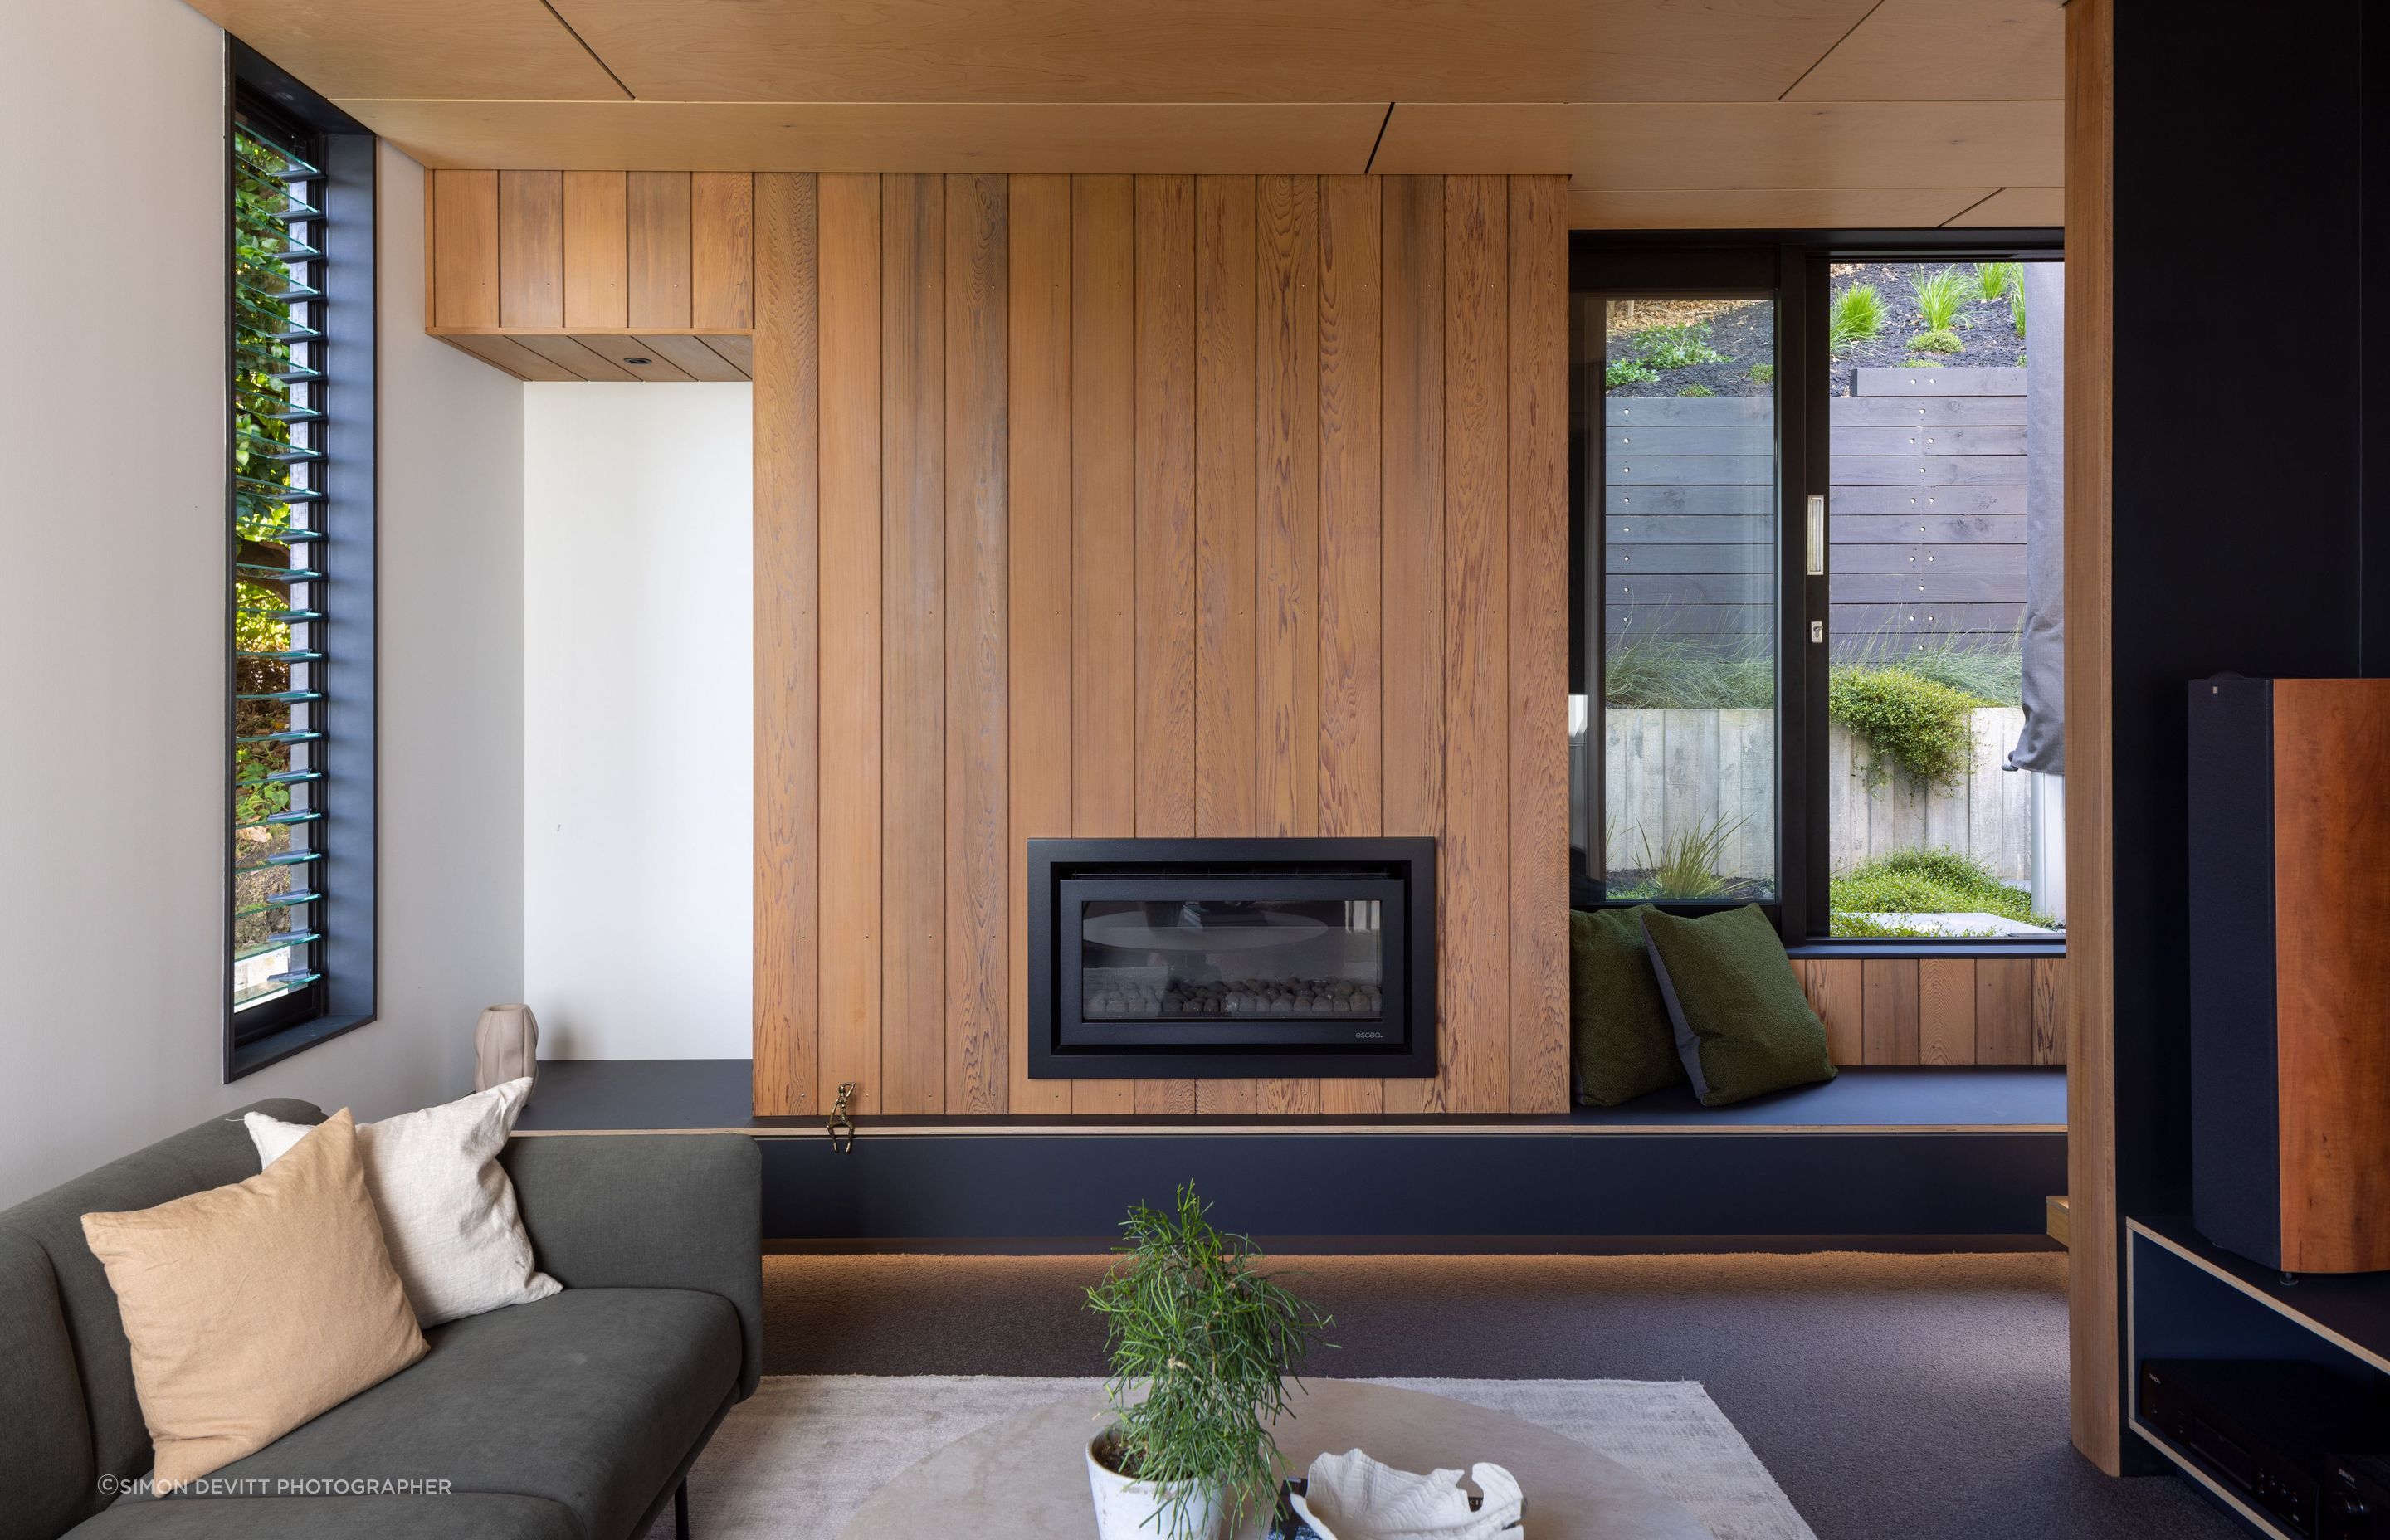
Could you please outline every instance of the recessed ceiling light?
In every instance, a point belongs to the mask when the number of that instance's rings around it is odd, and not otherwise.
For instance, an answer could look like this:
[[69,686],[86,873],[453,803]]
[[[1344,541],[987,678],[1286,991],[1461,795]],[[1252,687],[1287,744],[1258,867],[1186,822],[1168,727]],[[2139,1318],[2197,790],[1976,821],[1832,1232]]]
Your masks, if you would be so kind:
[[637,366],[646,366],[652,363],[651,358],[645,356],[630,355],[624,357],[623,361],[625,365]]

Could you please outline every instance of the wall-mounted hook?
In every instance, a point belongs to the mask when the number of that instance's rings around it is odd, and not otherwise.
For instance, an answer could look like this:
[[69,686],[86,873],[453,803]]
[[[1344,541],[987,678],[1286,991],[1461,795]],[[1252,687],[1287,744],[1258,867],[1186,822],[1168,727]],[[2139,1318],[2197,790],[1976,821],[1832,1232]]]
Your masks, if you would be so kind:
[[834,1107],[827,1128],[835,1153],[851,1153],[855,1135],[855,1126],[850,1115],[850,1105],[856,1083],[851,1081],[840,1084]]

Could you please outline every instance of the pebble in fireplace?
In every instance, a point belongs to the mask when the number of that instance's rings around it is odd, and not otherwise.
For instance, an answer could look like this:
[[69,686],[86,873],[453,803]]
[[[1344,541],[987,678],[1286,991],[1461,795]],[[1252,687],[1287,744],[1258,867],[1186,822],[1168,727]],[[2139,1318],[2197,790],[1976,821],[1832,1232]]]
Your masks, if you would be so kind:
[[1118,1019],[1143,1017],[1185,1018],[1233,1015],[1256,1018],[1294,1016],[1373,1017],[1380,1013],[1383,998],[1378,985],[1346,979],[1253,979],[1216,982],[1180,982],[1163,986],[1135,981],[1098,979],[1090,982],[1089,1015]]

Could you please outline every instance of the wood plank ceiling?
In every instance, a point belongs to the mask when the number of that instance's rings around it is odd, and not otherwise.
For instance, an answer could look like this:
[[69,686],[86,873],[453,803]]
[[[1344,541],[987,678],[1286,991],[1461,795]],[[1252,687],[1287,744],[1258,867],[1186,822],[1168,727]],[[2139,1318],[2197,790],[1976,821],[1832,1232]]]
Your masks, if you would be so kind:
[[1360,173],[1568,173],[1570,223],[1578,227],[1827,227],[2059,224],[2062,217],[2062,9],[2059,0],[1804,0],[1692,5],[1631,0],[194,0],[190,3],[430,166],[511,170]]

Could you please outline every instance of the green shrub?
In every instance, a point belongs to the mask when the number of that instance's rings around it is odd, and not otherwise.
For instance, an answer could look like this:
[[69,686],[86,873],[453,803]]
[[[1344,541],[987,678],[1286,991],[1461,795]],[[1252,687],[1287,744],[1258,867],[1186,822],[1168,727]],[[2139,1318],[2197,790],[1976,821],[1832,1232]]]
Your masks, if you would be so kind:
[[1767,709],[1774,705],[1774,671],[1770,660],[1674,641],[1610,642],[1604,659],[1604,698],[1608,706],[1623,709]]
[[1947,328],[1934,328],[1922,333],[1910,340],[1908,347],[1912,353],[1951,353],[1963,351],[1963,343],[1956,332]]
[[1668,325],[1654,325],[1628,335],[1635,357],[1642,366],[1654,370],[1668,370],[1724,361],[1725,355],[1710,345],[1708,325],[1698,321]]
[[1928,784],[1947,783],[1965,771],[1972,751],[1971,713],[1978,702],[1971,694],[1897,666],[1873,667],[1856,664],[1833,670],[1830,678],[1829,713],[1884,760]]
[[1646,383],[1658,379],[1657,372],[1631,357],[1610,359],[1605,366],[1605,388],[1614,390],[1629,385]]
[[1921,320],[1928,332],[1955,331],[1959,316],[1967,298],[1968,282],[1966,275],[1953,266],[1911,280],[1912,290]]
[[[1830,901],[1835,935],[1926,933],[1859,919],[1859,913],[1988,913],[2027,924],[2056,930],[2057,921],[2033,911],[2029,895],[1999,880],[1987,866],[1963,853],[1950,850],[1919,849],[1893,853],[1830,880]],[[1874,929],[1844,929],[1847,923]]]
[[1679,397],[1688,398],[1712,398],[1716,393],[1708,386],[1696,382],[1685,386],[1677,392]]
[[1753,366],[1749,372],[1749,377],[1753,381],[1762,384],[1772,384],[1775,377],[1775,366],[1764,363]]
[[2010,312],[2014,335],[2021,340],[2024,338],[2026,327],[2026,304],[2024,289],[2021,282],[2009,293]]
[[2011,261],[1978,262],[1973,264],[1973,277],[1978,297],[1985,300],[1996,300],[2021,290],[2023,273],[2023,263]]
[[1650,366],[1664,370],[1723,362],[1726,356],[1709,344],[1709,327],[1701,321],[1651,327],[1635,335],[1638,356]]
[[1830,350],[1839,352],[1857,342],[1873,338],[1881,331],[1885,318],[1885,307],[1879,292],[1873,285],[1859,284],[1847,289],[1834,298],[1830,316],[1829,339]]
[[1728,820],[1722,817],[1664,841],[1656,853],[1645,834],[1644,863],[1651,875],[1642,887],[1650,891],[1638,896],[1676,900],[1728,897],[1733,883],[1717,869],[1728,840],[1743,823],[1742,817]]

